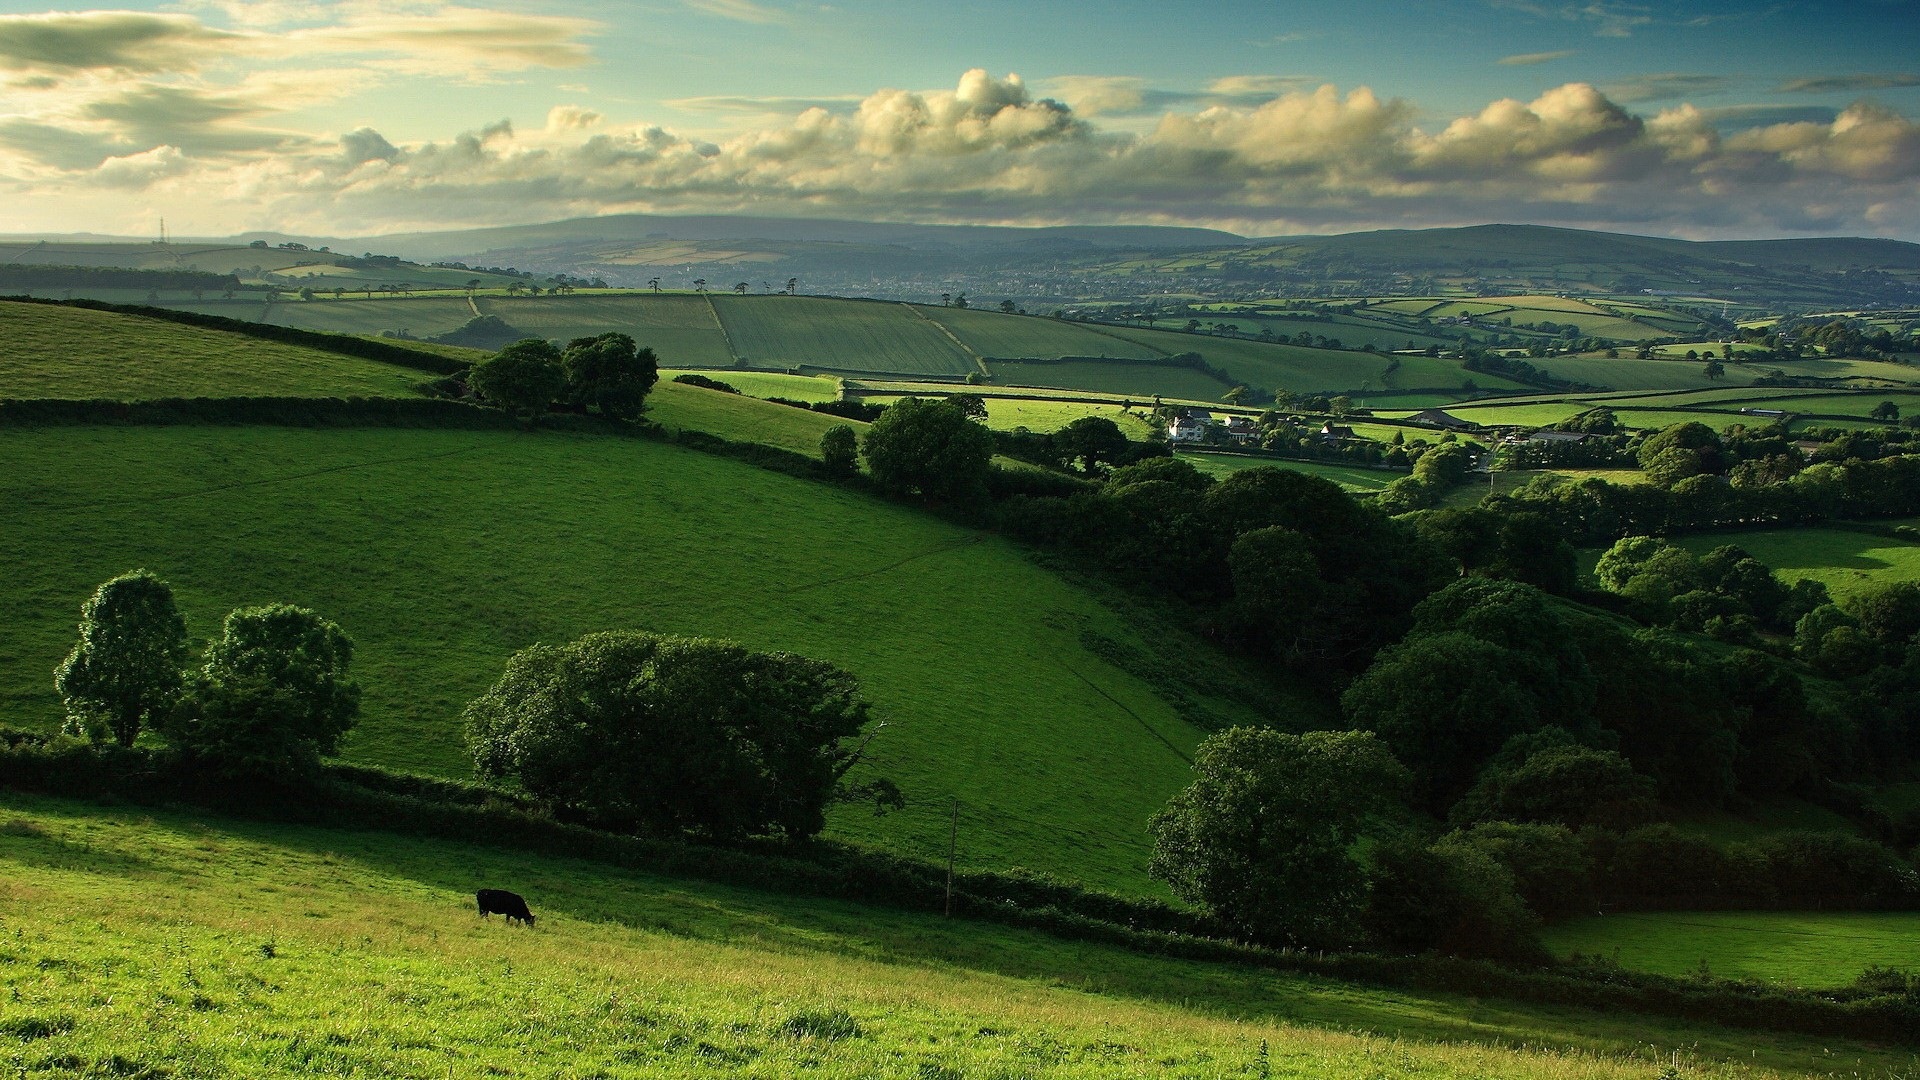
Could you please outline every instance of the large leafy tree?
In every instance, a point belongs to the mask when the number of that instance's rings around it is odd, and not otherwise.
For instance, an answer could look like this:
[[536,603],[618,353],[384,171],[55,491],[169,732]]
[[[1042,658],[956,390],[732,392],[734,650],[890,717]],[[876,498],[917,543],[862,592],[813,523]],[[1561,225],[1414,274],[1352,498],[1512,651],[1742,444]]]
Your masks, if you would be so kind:
[[541,339],[529,338],[511,344],[494,354],[475,363],[468,374],[468,384],[483,400],[511,411],[530,414],[540,412],[560,396],[567,385],[560,350],[550,342]]
[[466,710],[467,739],[480,778],[511,781],[530,794],[611,827],[693,831],[724,837],[769,833],[805,838],[824,828],[824,809],[858,754],[840,742],[859,733],[869,716],[854,676],[829,664],[788,653],[760,653],[723,641],[628,632],[601,632],[562,646],[535,645],[512,657],[502,678]]
[[347,677],[354,645],[338,625],[309,610],[284,604],[237,609],[225,619],[222,636],[209,647],[204,665],[192,680],[186,698],[162,729],[171,743],[215,771],[237,776],[270,777],[304,774],[317,768],[319,757],[337,755],[341,739],[352,727],[359,713],[360,689]]
[[968,502],[983,496],[993,451],[992,437],[984,426],[973,423],[963,411],[949,403],[907,397],[888,407],[866,432],[861,444],[871,475],[882,488],[896,495],[917,495],[935,502]]
[[1330,945],[1350,940],[1366,897],[1365,874],[1350,852],[1369,816],[1388,804],[1407,776],[1382,743],[1368,733],[1322,731],[1296,735],[1261,728],[1235,727],[1207,738],[1195,752],[1196,781],[1177,795],[1150,822],[1155,844],[1149,873],[1168,883],[1179,897],[1202,906],[1239,931],[1257,939],[1299,945]]
[[136,570],[102,583],[82,608],[77,644],[55,671],[56,686],[66,703],[69,730],[101,742],[109,733],[121,746],[131,746],[143,727],[172,707],[181,690],[188,649],[186,628],[169,584],[145,570]]
[[640,347],[625,333],[609,332],[597,336],[578,338],[569,342],[561,359],[568,395],[575,404],[597,408],[603,415],[632,420],[641,414],[645,399],[658,380],[658,360],[652,349]]
[[1111,465],[1121,460],[1129,450],[1129,443],[1124,433],[1114,421],[1104,416],[1084,416],[1074,420],[1053,436],[1055,445],[1069,463],[1078,462],[1083,472],[1092,475],[1103,466]]

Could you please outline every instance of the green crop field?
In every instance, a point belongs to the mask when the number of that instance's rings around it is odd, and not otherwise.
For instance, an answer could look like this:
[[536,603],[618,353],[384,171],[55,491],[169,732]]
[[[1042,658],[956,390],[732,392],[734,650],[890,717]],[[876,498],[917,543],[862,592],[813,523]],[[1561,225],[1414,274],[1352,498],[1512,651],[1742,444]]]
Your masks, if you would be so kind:
[[1627,358],[1615,359],[1584,357],[1554,357],[1550,358],[1528,358],[1526,362],[1556,377],[1619,391],[1704,388],[1716,385],[1745,385],[1767,373],[1757,366],[1732,363],[1725,364],[1726,373],[1721,380],[1710,380],[1704,373],[1704,362],[1639,360]]
[[837,370],[887,372],[904,374],[963,375],[978,370],[973,361],[938,325],[918,316],[907,305],[800,297],[717,297],[712,298],[724,324],[735,358],[748,367],[793,369],[808,366]]
[[[962,800],[963,860],[980,867],[1029,866],[1132,892],[1146,889],[1144,820],[1189,778],[1184,758],[1201,734],[1153,689],[1092,652],[1093,637],[1116,641],[1159,669],[1189,673],[1191,698],[1223,723],[1255,719],[1233,688],[1267,683],[1151,615],[1133,613],[1033,565],[1013,545],[868,496],[641,439],[547,433],[174,427],[0,430],[0,608],[0,722],[46,727],[59,721],[50,671],[70,646],[78,606],[100,580],[141,565],[174,582],[195,635],[211,635],[229,608],[277,599],[306,605],[335,618],[357,640],[356,671],[366,690],[364,719],[346,748],[349,759],[464,776],[459,714],[519,647],[616,627],[711,635],[818,656],[854,671],[889,724],[869,758],[908,793],[909,809],[883,818],[845,808],[833,828],[929,856],[944,854],[951,798]],[[679,386],[655,401],[662,414],[695,401],[752,406],[804,421],[815,414]]]
[[1616,959],[1625,968],[1665,974],[1685,974],[1703,969],[1722,977],[1750,978],[1816,988],[1843,986],[1871,965],[1912,969],[1920,956],[1920,919],[1911,913],[1749,912],[1659,912],[1614,914],[1573,920],[1547,928],[1544,935],[1552,951],[1564,956],[1576,952]]
[[[22,1076],[489,1076],[711,1077],[915,1080],[979,1077],[1067,1080],[1213,1080],[1224,1076],[1644,1080],[1673,1065],[1697,1080],[1794,1076],[1902,1076],[1913,1056],[1840,1040],[1776,1036],[1632,1016],[1612,1017],[1415,992],[1383,992],[1297,976],[1151,957],[998,927],[706,885],[578,861],[394,836],[111,808],[0,794],[0,896],[7,904],[0,1064]],[[539,920],[531,931],[476,917],[471,894],[484,885],[525,893]]]
[[1349,491],[1363,493],[1381,490],[1393,481],[1407,475],[1405,472],[1316,462],[1295,461],[1251,456],[1193,451],[1180,451],[1177,456],[1204,472],[1221,477],[1250,468],[1269,466],[1321,477],[1333,481]]
[[1920,544],[1863,531],[1835,528],[1804,527],[1716,533],[1680,538],[1679,544],[1703,552],[1726,543],[1744,548],[1788,582],[1807,577],[1825,583],[1836,596],[1846,596],[1870,585],[1920,580]]
[[867,424],[777,403],[663,380],[647,399],[646,419],[672,428],[702,431],[735,441],[767,444],[818,458],[820,438],[830,428],[844,424],[863,431]]
[[311,396],[413,397],[415,385],[431,377],[422,372],[354,357],[133,316],[47,305],[0,302],[0,398],[145,399],[162,397]]
[[1111,333],[1174,353],[1197,352],[1212,366],[1227,371],[1234,379],[1263,390],[1285,389],[1294,392],[1329,392],[1404,389],[1434,389],[1463,386],[1470,381],[1483,388],[1524,388],[1519,384],[1495,375],[1467,373],[1457,361],[1412,357],[1392,357],[1360,351],[1320,349],[1200,335],[1115,327]]
[[1065,356],[1152,359],[1168,355],[1160,350],[1104,332],[1105,328],[1043,317],[1010,315],[969,309],[918,305],[914,308],[950,331],[978,355],[1011,359],[1032,358],[1048,359]]
[[476,301],[481,312],[498,317],[528,335],[562,341],[614,331],[630,334],[639,343],[654,349],[663,366],[678,368],[717,368],[731,366],[734,359],[714,312],[704,297],[684,294],[645,295],[639,294],[610,295],[588,294],[567,296],[519,297],[490,297]]
[[996,385],[1041,387],[1137,397],[1144,401],[1157,396],[1215,402],[1232,387],[1194,368],[1169,363],[1077,361],[1028,362],[997,360],[987,362]]
[[229,317],[321,331],[370,335],[404,332],[423,339],[455,330],[475,316],[465,296],[437,295],[431,296],[300,300],[284,300],[268,305],[238,301],[212,301],[196,304],[171,304],[167,306]]

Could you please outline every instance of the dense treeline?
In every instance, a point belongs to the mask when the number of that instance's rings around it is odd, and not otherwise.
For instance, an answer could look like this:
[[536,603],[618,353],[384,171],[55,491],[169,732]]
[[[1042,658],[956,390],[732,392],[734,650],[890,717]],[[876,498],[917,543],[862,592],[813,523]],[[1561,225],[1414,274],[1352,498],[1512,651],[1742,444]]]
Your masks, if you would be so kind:
[[26,264],[14,263],[0,266],[0,288],[44,289],[57,288],[105,288],[191,291],[197,293],[218,291],[225,293],[241,289],[241,284],[236,275],[181,269],[139,269],[111,267]]

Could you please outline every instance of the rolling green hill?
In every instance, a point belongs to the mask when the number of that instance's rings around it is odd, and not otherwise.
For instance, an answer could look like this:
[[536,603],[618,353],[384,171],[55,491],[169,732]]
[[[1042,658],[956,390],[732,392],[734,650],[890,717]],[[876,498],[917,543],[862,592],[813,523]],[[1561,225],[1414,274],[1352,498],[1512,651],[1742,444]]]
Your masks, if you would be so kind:
[[[1524,1080],[1644,1080],[1671,1066],[1696,1079],[1900,1075],[1912,1057],[1843,1040],[1791,1038],[1635,1017],[1618,1018],[1416,992],[1371,990],[1305,977],[1153,957],[988,925],[757,893],[521,852],[350,831],[254,824],[169,811],[116,809],[0,794],[0,896],[7,904],[0,1066],[24,1076],[600,1076],[952,1080],[967,1077],[1055,1080],[1213,1080],[1220,1077],[1515,1077]],[[522,891],[539,918],[533,931],[477,918],[471,895],[478,886]]]
[[416,394],[415,385],[430,377],[418,371],[356,357],[130,315],[51,305],[0,302],[0,398],[136,399],[165,397],[312,396],[402,397]]
[[[464,776],[459,711],[495,679],[512,650],[611,627],[711,635],[818,656],[857,673],[888,725],[870,757],[908,793],[909,809],[883,818],[843,809],[833,829],[931,857],[944,855],[951,798],[961,799],[962,862],[988,868],[1022,865],[1131,891],[1146,889],[1144,820],[1188,778],[1185,756],[1202,733],[1190,720],[1247,721],[1261,714],[1244,701],[1262,682],[1156,617],[1075,586],[1032,564],[1009,543],[862,495],[646,440],[542,433],[179,427],[0,430],[0,608],[0,721],[46,727],[59,721],[50,672],[69,646],[77,607],[99,580],[141,565],[174,582],[196,635],[211,634],[231,607],[277,599],[308,605],[336,619],[357,640],[356,669],[366,689],[365,718],[347,747],[349,759]],[[816,414],[689,387],[671,387],[658,402],[664,414],[688,401],[813,421]],[[1181,715],[1157,689],[1107,659],[1128,655],[1135,670],[1177,672],[1207,717]]]

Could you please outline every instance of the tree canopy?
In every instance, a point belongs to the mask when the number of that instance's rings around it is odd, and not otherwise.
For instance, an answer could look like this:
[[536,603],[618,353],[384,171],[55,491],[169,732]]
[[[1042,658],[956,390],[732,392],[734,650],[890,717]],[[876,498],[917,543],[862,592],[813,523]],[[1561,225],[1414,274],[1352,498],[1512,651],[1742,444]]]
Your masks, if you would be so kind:
[[136,570],[105,581],[83,605],[77,643],[55,672],[56,687],[66,702],[69,730],[100,742],[109,733],[121,746],[131,746],[143,727],[173,707],[183,685],[182,669],[188,650],[186,627],[167,582],[144,570]]
[[494,354],[475,363],[468,374],[468,384],[484,401],[512,411],[530,414],[540,412],[559,397],[566,386],[567,378],[562,366],[562,353],[550,342],[535,338],[528,338],[509,345]]
[[570,341],[560,359],[566,382],[565,391],[574,405],[592,407],[609,417],[632,419],[641,415],[645,399],[658,380],[658,360],[652,349],[639,347],[628,334],[609,332],[597,336],[577,338]]
[[853,676],[829,664],[789,653],[759,653],[728,642],[625,631],[595,633],[563,646],[535,645],[512,656],[500,681],[466,709],[467,740],[477,775],[488,781],[510,780],[526,792],[605,826],[628,829],[686,830],[722,837],[769,833],[806,838],[824,828],[824,809],[856,754],[840,744],[865,726],[869,709]]
[[983,497],[993,452],[992,435],[982,426],[971,421],[961,409],[949,403],[908,397],[891,404],[865,433],[862,445],[871,475],[881,488],[895,495],[916,495],[937,502],[967,502]]

